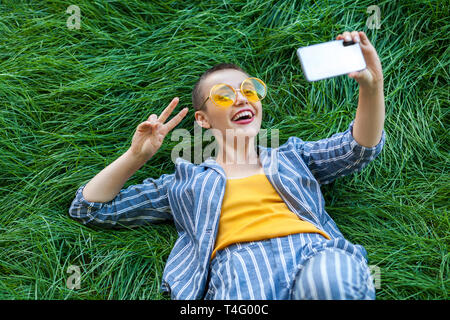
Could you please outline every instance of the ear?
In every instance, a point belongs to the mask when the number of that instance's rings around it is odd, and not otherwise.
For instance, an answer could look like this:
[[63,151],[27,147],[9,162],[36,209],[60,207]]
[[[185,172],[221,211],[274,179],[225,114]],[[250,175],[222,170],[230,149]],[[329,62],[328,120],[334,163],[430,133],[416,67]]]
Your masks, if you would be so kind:
[[196,111],[194,116],[198,125],[203,128],[207,129],[211,128],[211,125],[210,125],[208,120],[206,116],[203,111]]

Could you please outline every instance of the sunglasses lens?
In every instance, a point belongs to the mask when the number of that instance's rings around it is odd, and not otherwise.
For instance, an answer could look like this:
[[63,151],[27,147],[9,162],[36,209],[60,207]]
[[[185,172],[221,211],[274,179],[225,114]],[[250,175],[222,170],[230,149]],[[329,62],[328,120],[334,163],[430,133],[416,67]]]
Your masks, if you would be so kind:
[[216,105],[223,107],[229,107],[234,103],[235,97],[235,93],[232,89],[232,88],[226,85],[222,84],[214,88],[212,94],[212,98]]
[[255,102],[261,100],[265,97],[266,93],[266,87],[264,83],[260,80],[255,78],[248,78],[242,85],[243,94],[247,97],[247,99],[251,102]]
[[[242,94],[251,102],[256,102],[263,99],[266,95],[267,91],[266,86],[262,80],[255,78],[249,78],[242,83]],[[224,84],[219,84],[214,86],[212,90],[211,97],[213,101],[217,106],[227,108],[233,105],[236,98],[236,94],[232,87],[228,85]]]

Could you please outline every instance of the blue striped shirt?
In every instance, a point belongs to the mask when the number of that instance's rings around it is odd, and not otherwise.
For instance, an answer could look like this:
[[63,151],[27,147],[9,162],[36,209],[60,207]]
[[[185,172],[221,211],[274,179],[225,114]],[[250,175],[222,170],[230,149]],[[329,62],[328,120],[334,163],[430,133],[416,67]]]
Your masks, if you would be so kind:
[[[145,179],[142,184],[134,185],[120,191],[114,199],[103,203],[87,201],[82,194],[85,184],[79,187],[69,210],[69,215],[84,224],[110,228],[122,225],[133,226],[166,221],[172,221],[175,225],[178,236],[164,269],[161,290],[170,293],[172,299],[202,299],[206,292],[210,260],[215,242],[226,182],[226,175],[223,168],[211,157],[200,164],[194,164],[182,158],[176,158],[175,173],[161,175],[158,179],[150,178]],[[368,148],[361,145],[352,137],[354,119],[345,131],[317,141],[305,141],[293,135],[282,145],[277,148],[263,147],[258,144],[260,160],[267,178],[290,209],[302,219],[308,221],[325,232],[332,238],[344,237],[325,209],[324,199],[319,185],[331,183],[334,179],[362,170],[381,152],[385,141],[384,129],[380,141],[375,147]],[[359,246],[364,256],[366,256],[365,248]]]

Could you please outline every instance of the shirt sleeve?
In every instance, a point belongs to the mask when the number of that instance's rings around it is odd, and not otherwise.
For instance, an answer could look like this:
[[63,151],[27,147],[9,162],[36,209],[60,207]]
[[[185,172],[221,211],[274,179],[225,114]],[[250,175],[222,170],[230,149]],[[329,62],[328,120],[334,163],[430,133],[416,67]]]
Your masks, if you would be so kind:
[[110,228],[124,226],[132,227],[152,223],[164,222],[173,220],[172,214],[168,198],[168,187],[173,182],[175,174],[163,174],[158,179],[148,178],[144,180],[142,184],[133,185],[121,190],[113,200],[106,202],[90,202],[85,199],[82,192],[86,184],[79,187],[75,194],[75,199],[73,200],[69,209],[69,216],[78,221],[86,225],[93,225],[105,228]]
[[353,137],[353,129],[354,119],[346,131],[335,134],[328,138],[315,141],[304,141],[296,137],[291,137],[297,151],[301,156],[309,168],[316,179],[321,184],[326,184],[330,183],[337,178],[351,174],[360,171],[376,158],[381,151],[384,145],[386,137],[385,131],[383,128],[381,138],[378,144],[372,147],[366,147],[359,144]]

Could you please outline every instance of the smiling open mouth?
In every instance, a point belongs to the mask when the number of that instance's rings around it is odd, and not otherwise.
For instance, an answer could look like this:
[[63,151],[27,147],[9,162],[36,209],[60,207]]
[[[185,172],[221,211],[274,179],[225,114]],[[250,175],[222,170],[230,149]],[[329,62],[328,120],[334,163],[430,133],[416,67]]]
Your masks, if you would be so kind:
[[242,111],[244,112],[240,112],[233,117],[232,121],[239,124],[246,124],[252,122],[255,117],[253,113],[249,111]]
[[241,124],[246,124],[252,122],[255,117],[256,116],[251,116],[253,117],[250,117],[246,119],[242,119],[242,118],[238,120],[233,121],[234,123]]

